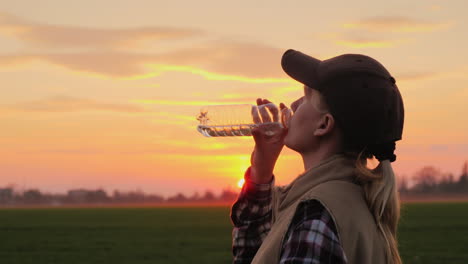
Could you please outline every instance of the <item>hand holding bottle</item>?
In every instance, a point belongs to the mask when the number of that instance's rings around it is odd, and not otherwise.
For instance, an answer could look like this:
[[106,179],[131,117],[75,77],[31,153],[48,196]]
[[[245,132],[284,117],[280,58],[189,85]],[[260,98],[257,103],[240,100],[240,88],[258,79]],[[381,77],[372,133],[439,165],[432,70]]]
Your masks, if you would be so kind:
[[[292,113],[282,102],[280,105],[280,110],[267,99],[257,98],[257,106],[265,105],[268,110],[275,116],[281,116],[283,125],[277,126],[271,126],[272,123],[278,122],[281,120],[269,120],[269,118],[265,108],[259,108],[264,110],[259,112],[262,117],[256,117],[254,114],[254,121],[257,125],[251,130],[255,143],[255,147],[251,157],[251,180],[257,183],[267,183],[271,181],[273,175],[273,171],[277,160],[284,146],[284,139],[287,133],[288,122]],[[275,111],[281,111],[281,115],[274,115]]]
[[254,136],[255,147],[251,157],[251,179],[257,183],[266,183],[271,181],[275,164],[278,157],[284,145],[284,139],[287,133],[290,119],[292,115],[292,111],[286,107],[282,102],[279,107],[266,99],[257,98],[257,105],[242,104],[240,105],[223,105],[207,106],[202,108],[196,120],[200,121],[197,129],[200,133],[207,137],[246,136]]

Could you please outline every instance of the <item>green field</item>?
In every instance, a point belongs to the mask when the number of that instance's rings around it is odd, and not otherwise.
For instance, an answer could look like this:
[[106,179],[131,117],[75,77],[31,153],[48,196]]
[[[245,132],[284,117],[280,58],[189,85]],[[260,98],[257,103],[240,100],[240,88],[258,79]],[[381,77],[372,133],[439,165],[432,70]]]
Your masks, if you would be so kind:
[[[229,218],[229,207],[200,207],[198,208],[93,208],[65,209],[61,208],[49,209],[0,209],[0,264],[16,263],[33,263],[37,264],[70,263],[231,263],[231,226]],[[403,208],[403,215],[400,227],[400,251],[405,263],[468,263],[468,203],[434,203],[432,204],[406,204]]]

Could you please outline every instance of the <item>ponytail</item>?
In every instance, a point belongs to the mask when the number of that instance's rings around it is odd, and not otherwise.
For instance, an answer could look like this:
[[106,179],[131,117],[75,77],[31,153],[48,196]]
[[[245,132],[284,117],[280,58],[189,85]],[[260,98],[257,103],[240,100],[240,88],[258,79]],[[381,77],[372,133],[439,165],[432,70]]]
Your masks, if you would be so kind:
[[367,158],[370,156],[363,151],[359,153],[356,162],[356,170],[357,180],[362,183],[365,196],[370,211],[374,218],[379,229],[382,233],[386,243],[387,263],[392,264],[402,264],[398,250],[397,239],[397,227],[400,215],[400,207],[399,196],[397,191],[395,175],[391,163],[391,159],[387,159],[381,160],[376,168],[372,169],[367,168]]

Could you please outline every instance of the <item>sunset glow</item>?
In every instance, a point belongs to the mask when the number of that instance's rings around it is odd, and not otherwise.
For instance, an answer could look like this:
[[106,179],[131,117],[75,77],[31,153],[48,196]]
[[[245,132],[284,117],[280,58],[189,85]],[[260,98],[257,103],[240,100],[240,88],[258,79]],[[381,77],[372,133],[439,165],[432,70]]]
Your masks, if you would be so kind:
[[[299,0],[292,5],[282,1],[254,2],[245,0],[230,2],[209,0],[193,1],[97,1],[85,0],[73,2],[56,0],[34,1],[4,1],[0,9],[0,76],[1,80],[0,115],[2,126],[0,133],[0,187],[13,186],[17,189],[37,188],[45,192],[63,192],[75,188],[102,188],[110,193],[114,190],[137,190],[164,195],[204,193],[207,189],[219,194],[224,188],[242,188],[244,171],[249,167],[254,144],[252,137],[208,138],[198,133],[196,117],[202,106],[218,104],[255,104],[256,98],[267,98],[278,104],[282,102],[288,105],[303,95],[302,85],[293,80],[281,70],[281,54],[292,47],[323,60],[344,53],[368,54],[383,63],[396,79],[405,104],[405,125],[402,140],[396,143],[397,161],[392,164],[398,177],[402,175],[409,177],[422,166],[432,165],[457,176],[468,155],[468,62],[466,1],[394,1],[387,3],[366,0],[337,3]],[[285,147],[274,171],[276,184],[287,184],[304,170],[302,158]]]
[[245,182],[245,181],[243,178],[238,181],[237,186],[238,188],[242,188]]

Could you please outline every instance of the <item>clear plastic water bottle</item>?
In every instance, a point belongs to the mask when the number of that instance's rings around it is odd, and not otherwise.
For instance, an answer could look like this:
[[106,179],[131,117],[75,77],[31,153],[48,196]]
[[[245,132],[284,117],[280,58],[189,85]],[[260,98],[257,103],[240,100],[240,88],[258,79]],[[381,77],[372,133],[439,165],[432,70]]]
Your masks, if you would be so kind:
[[201,109],[197,119],[200,122],[196,129],[206,137],[244,136],[252,136],[251,130],[256,126],[261,125],[265,127],[267,135],[273,135],[277,132],[279,128],[287,127],[288,120],[293,112],[286,108],[281,110],[273,103],[261,105],[260,106],[248,104],[230,105],[220,105],[206,106]]

